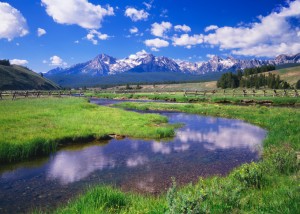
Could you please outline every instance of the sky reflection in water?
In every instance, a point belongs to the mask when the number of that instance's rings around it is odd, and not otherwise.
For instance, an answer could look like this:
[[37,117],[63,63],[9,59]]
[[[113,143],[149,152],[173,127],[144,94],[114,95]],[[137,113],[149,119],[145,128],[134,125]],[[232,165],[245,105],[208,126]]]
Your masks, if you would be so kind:
[[265,136],[265,131],[258,127],[236,120],[232,120],[208,117],[204,117],[179,113],[165,113],[164,115],[168,116],[171,123],[181,122],[187,125],[178,130],[175,138],[169,142],[160,142],[129,139],[117,140],[111,140],[109,144],[104,146],[93,146],[77,151],[61,151],[56,154],[50,162],[49,169],[47,173],[48,180],[57,179],[62,184],[68,184],[88,177],[91,173],[105,169],[122,168],[131,168],[140,167],[145,165],[150,166],[156,163],[155,158],[152,160],[156,155],[163,155],[165,159],[172,161],[179,153],[187,153],[191,150],[197,150],[200,146],[200,150],[195,153],[206,153],[208,157],[211,151],[220,150],[240,150],[238,149],[248,150],[249,153],[253,153],[253,159],[257,158],[258,153],[262,140]]

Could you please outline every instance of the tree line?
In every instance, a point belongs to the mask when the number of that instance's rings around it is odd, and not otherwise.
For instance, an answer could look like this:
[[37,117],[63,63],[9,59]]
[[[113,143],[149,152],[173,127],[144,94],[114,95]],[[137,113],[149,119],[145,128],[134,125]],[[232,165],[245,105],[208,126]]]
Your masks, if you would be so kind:
[[[292,87],[285,81],[280,79],[280,76],[278,75],[273,74],[269,72],[275,70],[275,66],[271,65],[260,66],[262,67],[247,68],[243,70],[245,71],[240,70],[239,69],[235,75],[231,72],[223,74],[221,77],[217,82],[217,87],[224,88],[222,89],[229,88],[236,88],[240,87],[247,88],[254,88],[258,89],[262,87],[264,88],[281,89],[287,89]],[[265,73],[268,72],[267,74]]]
[[9,66],[11,65],[9,60],[3,59],[4,60],[0,60],[0,65]]

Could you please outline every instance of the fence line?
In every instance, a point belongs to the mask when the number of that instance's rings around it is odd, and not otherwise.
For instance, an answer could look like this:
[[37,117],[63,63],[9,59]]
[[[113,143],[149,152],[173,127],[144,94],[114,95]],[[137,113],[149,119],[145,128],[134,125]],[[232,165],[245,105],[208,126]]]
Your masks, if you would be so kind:
[[238,90],[234,89],[230,89],[224,90],[220,89],[206,90],[196,90],[192,89],[180,90],[170,90],[166,91],[154,90],[101,90],[94,90],[84,90],[78,91],[74,90],[64,91],[41,91],[43,90],[35,91],[0,91],[0,100],[3,100],[5,98],[10,98],[14,100],[18,98],[30,98],[53,97],[80,96],[78,97],[84,96],[88,93],[93,94],[109,93],[120,94],[128,94],[149,93],[154,94],[182,95],[186,97],[191,96],[212,97],[210,96],[237,97],[299,97],[299,93],[297,89],[281,90],[270,90],[262,89],[264,90],[248,89],[249,90],[243,89]]
[[33,98],[50,97],[54,97],[73,96],[84,96],[84,95],[83,91],[42,91],[0,91],[0,100],[2,100],[5,98],[10,98],[10,96],[12,100],[14,100],[18,98]]

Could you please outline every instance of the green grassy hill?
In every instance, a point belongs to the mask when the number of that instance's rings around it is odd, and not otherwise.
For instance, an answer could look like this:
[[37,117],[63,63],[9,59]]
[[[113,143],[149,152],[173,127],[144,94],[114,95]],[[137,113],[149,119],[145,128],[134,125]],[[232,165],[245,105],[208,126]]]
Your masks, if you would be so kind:
[[48,90],[59,89],[60,87],[56,84],[51,81],[32,71],[27,68],[22,66],[14,65],[8,66],[0,65],[0,90],[35,90],[33,89],[40,90]]
[[295,66],[297,67],[291,67],[279,69],[271,72],[272,73],[277,74],[281,77],[279,78],[286,81],[291,85],[294,86],[297,81],[300,80],[300,66]]

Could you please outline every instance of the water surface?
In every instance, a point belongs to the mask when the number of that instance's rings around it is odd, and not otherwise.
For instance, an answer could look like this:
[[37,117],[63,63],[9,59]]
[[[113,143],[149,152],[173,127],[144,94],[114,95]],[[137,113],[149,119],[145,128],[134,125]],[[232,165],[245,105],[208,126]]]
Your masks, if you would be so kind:
[[[37,207],[46,208],[52,208],[64,203],[84,190],[88,186],[99,184],[107,184],[119,187],[125,191],[133,191],[143,193],[158,194],[167,190],[171,182],[171,177],[175,177],[178,183],[183,184],[197,181],[199,176],[224,175],[234,168],[244,163],[258,160],[260,156],[260,149],[266,133],[263,129],[238,120],[199,116],[195,115],[175,112],[159,112],[168,118],[170,123],[184,123],[183,127],[177,130],[175,138],[163,142],[126,138],[121,140],[97,141],[86,144],[78,144],[65,147],[48,157],[16,164],[1,166],[0,173],[0,213],[25,212],[32,210]],[[119,101],[103,100],[99,99],[91,102],[108,105]]]

